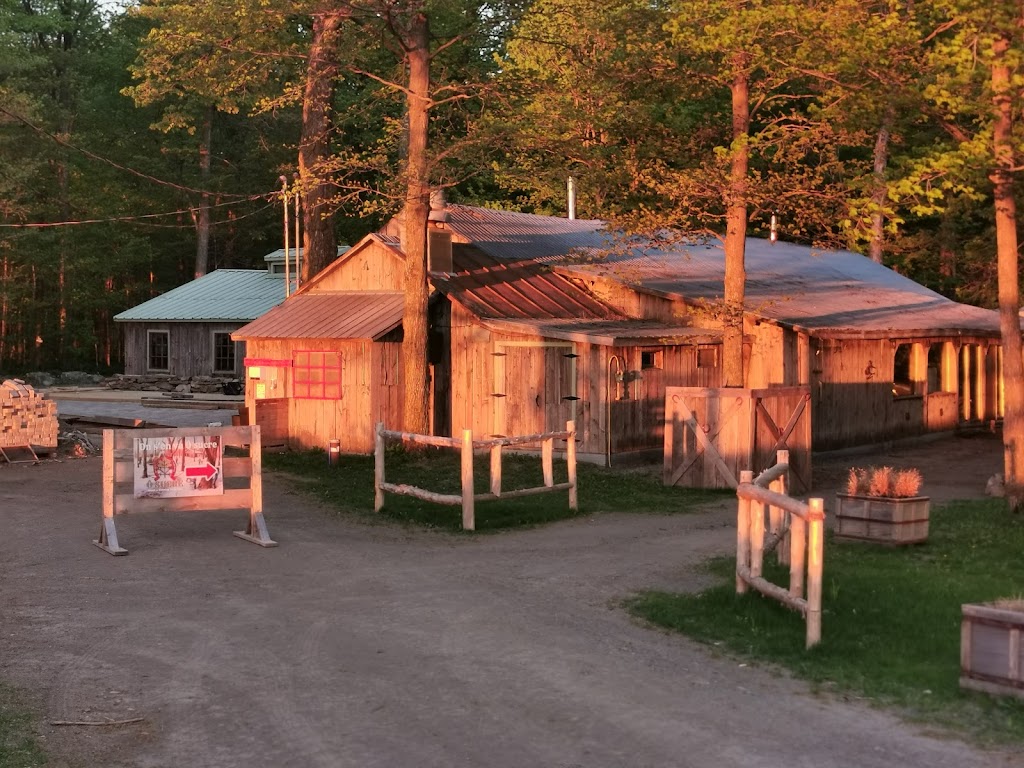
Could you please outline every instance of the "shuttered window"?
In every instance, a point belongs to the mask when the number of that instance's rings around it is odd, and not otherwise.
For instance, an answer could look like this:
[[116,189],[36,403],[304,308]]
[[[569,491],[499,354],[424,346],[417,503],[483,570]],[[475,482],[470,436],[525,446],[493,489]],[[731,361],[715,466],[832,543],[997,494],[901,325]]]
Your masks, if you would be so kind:
[[342,357],[339,352],[325,351],[296,351],[293,360],[293,396],[299,399],[342,399]]

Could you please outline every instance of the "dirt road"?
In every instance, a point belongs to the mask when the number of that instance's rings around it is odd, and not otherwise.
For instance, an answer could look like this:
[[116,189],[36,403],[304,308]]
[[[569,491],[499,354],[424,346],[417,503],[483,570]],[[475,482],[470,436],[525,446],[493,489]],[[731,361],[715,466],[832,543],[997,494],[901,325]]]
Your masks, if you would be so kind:
[[[0,678],[37,694],[45,742],[56,766],[118,768],[343,768],[522,768],[761,767],[960,768],[1024,765],[1017,755],[984,753],[858,705],[812,695],[798,682],[715,656],[686,639],[636,625],[616,603],[640,587],[698,588],[693,566],[709,555],[730,552],[734,511],[726,508],[689,516],[608,515],[495,536],[454,536],[331,517],[280,482],[268,481],[265,506],[271,534],[282,546],[267,551],[230,536],[243,520],[238,512],[151,514],[118,518],[119,535],[132,555],[113,559],[90,544],[99,530],[100,462],[94,459],[0,469],[0,518],[3,522]],[[115,727],[52,727],[46,722],[136,719],[143,722]]]

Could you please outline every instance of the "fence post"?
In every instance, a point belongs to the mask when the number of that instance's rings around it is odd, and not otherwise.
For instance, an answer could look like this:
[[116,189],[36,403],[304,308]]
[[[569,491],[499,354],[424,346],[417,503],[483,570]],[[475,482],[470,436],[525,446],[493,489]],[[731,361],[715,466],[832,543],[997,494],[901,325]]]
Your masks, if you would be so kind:
[[375,512],[379,512],[384,505],[384,492],[382,486],[385,481],[385,465],[384,438],[383,436],[384,426],[383,422],[377,422],[375,429],[374,474],[374,479],[375,497],[374,506]]
[[461,478],[462,492],[462,526],[464,530],[475,530],[474,499],[473,452],[473,441],[472,430],[465,429],[463,435],[461,454],[461,462],[462,474]]
[[[790,536],[789,532],[792,516],[786,511],[779,508],[772,507],[772,533],[776,534],[781,530],[786,530],[776,549],[777,562],[784,565],[789,564],[790,560]],[[777,465],[783,464],[787,466],[787,472],[772,483],[771,489],[784,495],[788,495],[789,479],[789,450],[779,449],[775,460]]]
[[750,503],[750,572],[752,577],[761,577],[763,568],[763,556],[765,532],[765,503],[753,499]]
[[824,520],[823,499],[812,497],[809,501],[808,528],[808,571],[806,633],[806,647],[810,648],[819,643],[821,639],[823,548]]
[[[747,583],[740,574],[741,568],[749,568],[750,564],[750,500],[740,496],[738,502],[737,520],[736,589],[737,594],[744,594],[747,590]],[[740,472],[740,485],[749,484],[753,479],[753,471],[745,470]]]
[[566,424],[566,429],[569,434],[567,440],[566,456],[569,487],[569,506],[571,510],[578,510],[577,474],[576,469],[576,428],[575,421],[569,420]]
[[788,534],[790,549],[790,575],[789,594],[795,598],[803,598],[805,557],[807,542],[806,524],[803,518],[792,514],[790,529]]
[[502,484],[502,446],[500,444],[491,446],[490,453],[490,489],[492,494],[497,497],[500,497]]
[[542,441],[542,460],[543,482],[546,487],[550,487],[554,484],[553,477],[553,438],[547,438]]

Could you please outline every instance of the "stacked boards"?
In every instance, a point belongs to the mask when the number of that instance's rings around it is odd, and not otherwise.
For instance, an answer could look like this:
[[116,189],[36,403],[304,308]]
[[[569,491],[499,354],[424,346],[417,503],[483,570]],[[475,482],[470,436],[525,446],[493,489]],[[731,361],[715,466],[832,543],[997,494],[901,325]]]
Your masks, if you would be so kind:
[[57,447],[58,428],[57,407],[55,402],[36,392],[32,387],[17,379],[0,382],[0,451],[6,448],[44,447],[53,448]]

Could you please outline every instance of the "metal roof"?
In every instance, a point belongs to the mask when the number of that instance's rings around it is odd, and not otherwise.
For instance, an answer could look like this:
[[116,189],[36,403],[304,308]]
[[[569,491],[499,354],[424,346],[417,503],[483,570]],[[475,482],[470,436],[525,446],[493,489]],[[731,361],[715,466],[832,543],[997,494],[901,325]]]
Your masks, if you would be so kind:
[[[746,308],[750,314],[822,335],[883,336],[893,333],[909,335],[972,333],[991,335],[999,333],[997,312],[955,302],[857,253],[748,238],[746,245]],[[599,274],[640,291],[677,298],[692,303],[721,301],[724,294],[724,252],[722,243],[714,239],[656,246],[635,238],[628,240],[599,220],[575,220],[449,205],[449,225],[453,232],[495,259],[515,262],[522,273],[531,260],[576,277]]]
[[431,273],[431,281],[436,288],[452,298],[480,317],[487,318],[551,319],[556,318],[620,318],[625,316],[566,277],[532,260],[499,260],[472,246],[453,244],[453,273]]
[[219,269],[118,314],[113,319],[119,322],[243,322],[255,319],[283,301],[285,296],[283,275],[270,275],[267,270]]
[[599,220],[573,220],[562,218],[449,204],[446,210],[449,215],[447,226],[457,236],[477,246],[493,257],[500,259],[538,259],[569,254],[576,248],[602,248],[611,244],[612,236],[606,230],[606,223]]
[[[955,302],[857,253],[815,249],[806,246],[748,238],[746,246],[746,272],[745,307],[754,315],[822,335],[884,335],[894,333],[913,335],[937,332],[999,334],[998,312]],[[669,249],[636,249],[626,254],[610,254],[589,265],[575,263],[565,268],[573,274],[600,274],[653,293],[695,301],[717,302],[724,296],[724,252],[720,240],[677,245]]]
[[494,330],[572,341],[584,342],[614,347],[627,346],[648,346],[711,343],[721,342],[722,331],[682,325],[673,325],[651,320],[628,319],[622,320],[485,320],[484,325]]
[[235,339],[275,338],[377,339],[401,325],[404,297],[401,292],[350,292],[295,293],[288,301],[234,332]]

